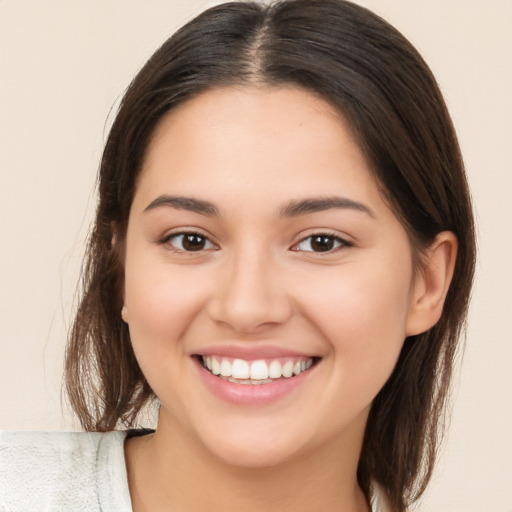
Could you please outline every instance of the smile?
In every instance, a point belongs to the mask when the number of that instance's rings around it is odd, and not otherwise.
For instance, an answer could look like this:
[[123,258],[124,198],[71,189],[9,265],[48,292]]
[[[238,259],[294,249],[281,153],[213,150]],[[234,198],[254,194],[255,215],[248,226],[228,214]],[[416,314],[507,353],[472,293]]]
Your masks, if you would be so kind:
[[200,356],[200,360],[204,368],[214,375],[226,381],[237,384],[254,385],[269,384],[277,380],[288,379],[304,372],[313,366],[314,362],[314,358],[301,357],[270,359],[262,359],[250,361],[219,356],[210,355],[206,356]]

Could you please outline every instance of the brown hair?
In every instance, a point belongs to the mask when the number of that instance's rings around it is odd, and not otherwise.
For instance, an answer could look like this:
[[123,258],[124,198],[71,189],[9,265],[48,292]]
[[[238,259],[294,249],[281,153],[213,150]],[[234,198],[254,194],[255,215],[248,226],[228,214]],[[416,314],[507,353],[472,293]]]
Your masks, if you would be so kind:
[[[454,358],[466,315],[474,268],[475,244],[471,204],[461,156],[451,120],[434,77],[420,55],[404,37],[378,16],[363,8],[341,0],[285,0],[266,5],[244,2],[229,3],[209,9],[178,31],[150,59],[128,87],[107,140],[99,172],[99,204],[84,263],[82,279],[82,297],[70,335],[66,358],[66,384],[71,403],[85,430],[107,431],[121,425],[134,426],[140,409],[154,395],[134,358],[127,326],[121,321],[122,247],[137,178],[150,139],[161,118],[179,104],[208,89],[231,84],[271,85],[292,84],[316,93],[337,107],[348,121],[390,205],[407,230],[418,255],[440,231],[451,230],[458,238],[458,254],[454,274],[440,321],[427,332],[407,339],[392,375],[372,404],[358,469],[359,484],[369,498],[373,481],[379,484],[387,494],[394,511],[401,512],[423,493],[432,471],[443,422]],[[113,225],[116,229],[117,242],[113,248]]]

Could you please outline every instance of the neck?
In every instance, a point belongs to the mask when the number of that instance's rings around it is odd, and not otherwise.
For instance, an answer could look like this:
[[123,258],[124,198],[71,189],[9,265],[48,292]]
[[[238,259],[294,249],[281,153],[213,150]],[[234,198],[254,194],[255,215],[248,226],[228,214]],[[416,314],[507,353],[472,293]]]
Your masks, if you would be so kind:
[[298,454],[291,459],[269,467],[241,467],[228,464],[208,452],[195,440],[169,419],[161,416],[157,430],[153,435],[130,439],[126,445],[126,452],[130,490],[134,512],[173,510],[177,512],[196,512],[207,510],[211,512],[228,512],[242,510],[246,512],[258,512],[265,510],[304,512],[319,510],[326,512],[365,512],[369,510],[364,496],[357,484],[356,471],[363,436],[343,436],[310,452]]

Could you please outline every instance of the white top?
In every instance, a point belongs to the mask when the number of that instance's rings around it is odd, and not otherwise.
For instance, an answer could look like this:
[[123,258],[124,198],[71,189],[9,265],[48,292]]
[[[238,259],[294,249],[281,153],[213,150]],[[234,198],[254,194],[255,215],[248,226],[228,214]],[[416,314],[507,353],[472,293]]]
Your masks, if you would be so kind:
[[124,453],[124,443],[127,433],[118,431],[106,433],[32,432],[0,432],[0,512],[94,512],[99,511],[132,512]]
[[[0,512],[132,512],[124,452],[124,442],[127,434],[124,430],[105,433],[35,432],[0,432]],[[388,509],[378,492],[372,508],[372,512],[384,512]]]

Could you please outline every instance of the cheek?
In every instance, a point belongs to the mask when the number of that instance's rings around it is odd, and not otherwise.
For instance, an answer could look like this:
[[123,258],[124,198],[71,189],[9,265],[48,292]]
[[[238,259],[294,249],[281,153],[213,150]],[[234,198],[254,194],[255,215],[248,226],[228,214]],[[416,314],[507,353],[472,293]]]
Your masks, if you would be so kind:
[[339,385],[339,381],[345,383],[339,388],[347,390],[354,396],[360,392],[370,402],[384,384],[394,368],[405,339],[405,333],[410,297],[410,287],[412,271],[388,272],[370,266],[356,270],[355,266],[342,269],[339,275],[315,281],[315,285],[307,297],[303,297],[304,310],[308,312],[309,318],[330,346],[329,362],[337,379],[332,385]]
[[[317,324],[323,326],[337,338],[336,333],[345,337],[367,337],[364,333],[375,332],[390,332],[404,334],[407,315],[409,308],[412,271],[394,272],[386,267],[380,269],[354,264],[312,279],[313,286],[309,286],[301,300],[305,308],[318,318]],[[368,342],[379,340],[369,336]]]
[[183,414],[186,407],[182,402],[183,397],[187,397],[189,393],[187,386],[187,366],[181,363],[189,359],[186,355],[185,335],[190,326],[201,312],[205,292],[204,282],[198,283],[204,286],[196,285],[187,272],[179,268],[158,264],[135,265],[135,259],[132,266],[128,260],[126,267],[125,302],[129,312],[129,327],[132,344],[138,363],[149,384],[161,401],[173,405],[172,409],[178,414]]
[[126,261],[125,278],[125,303],[129,312],[129,325],[132,342],[138,358],[150,357],[154,359],[165,358],[183,349],[181,341],[183,334],[202,309],[205,297],[205,288],[204,283],[190,278],[185,268],[173,266],[160,262],[146,262],[142,265],[137,263],[137,259],[134,257]]

